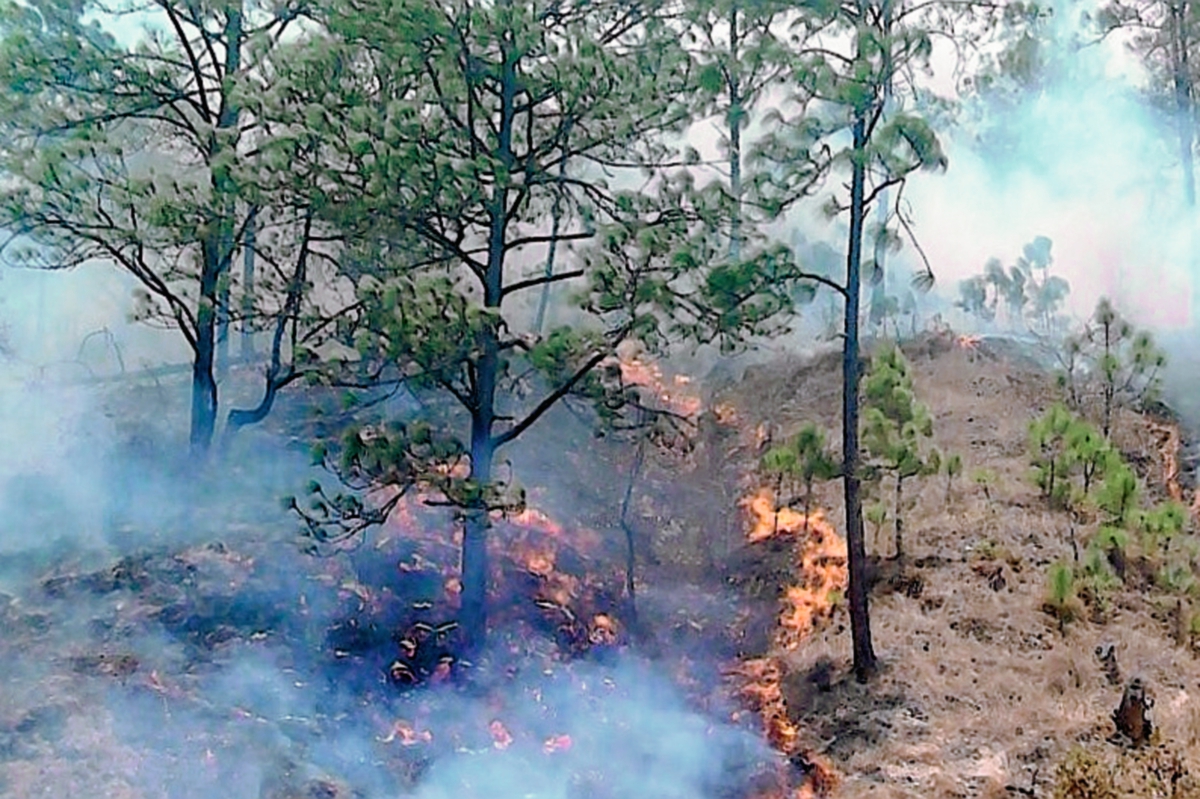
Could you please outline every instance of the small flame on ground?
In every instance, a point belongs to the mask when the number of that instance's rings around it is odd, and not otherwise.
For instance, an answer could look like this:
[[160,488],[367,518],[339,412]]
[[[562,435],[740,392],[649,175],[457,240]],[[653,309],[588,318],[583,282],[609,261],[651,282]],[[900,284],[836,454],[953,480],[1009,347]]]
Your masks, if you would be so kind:
[[832,613],[836,600],[845,590],[848,583],[848,555],[845,541],[837,533],[819,509],[807,515],[790,508],[777,508],[773,492],[764,487],[743,502],[751,515],[753,526],[746,535],[751,544],[782,535],[803,536],[798,542],[797,582],[785,590],[786,606],[780,621],[780,644],[787,649],[793,649],[810,635],[819,621]]
[[381,743],[388,743],[397,742],[402,746],[407,747],[431,742],[433,738],[432,733],[427,730],[418,730],[409,722],[405,720],[397,720],[386,737],[378,739]]
[[556,752],[570,750],[573,744],[571,737],[566,734],[552,736],[545,741],[543,745],[543,751],[547,754],[551,754]]
[[661,369],[657,364],[632,355],[623,355],[615,359],[625,383],[643,387],[653,392],[658,401],[671,410],[685,417],[690,417],[699,413],[703,405],[702,401],[691,389],[691,378],[684,375],[675,375],[669,382],[664,376]]
[[493,745],[495,749],[502,750],[506,749],[513,744],[513,737],[502,722],[498,720],[493,720],[489,726],[489,731],[493,739]]
[[[749,542],[756,543],[784,536],[794,537],[796,549],[796,584],[786,587],[784,608],[780,615],[776,646],[786,651],[797,647],[812,634],[817,624],[831,615],[837,597],[848,585],[848,562],[846,544],[819,509],[806,514],[787,507],[777,508],[773,491],[764,487],[744,500],[741,505],[749,512],[751,524],[746,536]],[[772,747],[786,755],[790,761],[804,763],[804,780],[799,786],[788,788],[785,780],[764,790],[756,799],[811,799],[832,795],[839,782],[836,771],[820,757],[802,746],[800,731],[789,717],[782,684],[786,669],[780,658],[771,656],[745,660],[725,673],[736,681],[736,695],[761,718],[765,737]]]

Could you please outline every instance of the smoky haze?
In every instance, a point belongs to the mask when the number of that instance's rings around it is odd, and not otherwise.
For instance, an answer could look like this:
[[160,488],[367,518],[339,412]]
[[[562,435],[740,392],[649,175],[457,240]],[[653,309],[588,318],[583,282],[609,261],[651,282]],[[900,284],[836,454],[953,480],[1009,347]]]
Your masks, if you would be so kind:
[[[484,795],[501,799],[588,795],[578,775],[603,774],[611,795],[647,799],[720,795],[770,753],[758,735],[718,723],[689,705],[655,665],[629,658],[546,674],[541,668],[507,676],[499,707],[484,677],[476,692],[395,692],[372,662],[357,673],[330,658],[323,634],[344,610],[299,546],[295,520],[279,509],[279,497],[299,492],[312,473],[307,456],[282,434],[251,430],[238,439],[230,470],[202,474],[180,458],[186,435],[187,386],[178,379],[130,375],[139,369],[187,362],[177,335],[129,323],[131,284],[99,265],[66,273],[5,272],[0,309],[11,353],[0,369],[0,622],[10,630],[0,663],[6,689],[0,707],[0,794],[16,797],[84,795],[251,799],[284,795],[288,785],[323,779],[373,799],[411,793],[423,799]],[[960,280],[979,272],[990,257],[1010,264],[1036,235],[1053,239],[1054,271],[1072,283],[1068,312],[1082,320],[1101,295],[1110,295],[1125,314],[1158,332],[1171,357],[1168,389],[1193,426],[1200,423],[1194,380],[1194,216],[1184,206],[1169,122],[1142,97],[1142,77],[1117,40],[1049,55],[1070,67],[1006,105],[974,104],[959,113],[985,120],[983,141],[969,124],[947,128],[944,143],[951,163],[945,175],[918,175],[908,190],[920,242],[939,280],[929,306],[949,308]],[[395,720],[406,719],[419,733],[422,719],[454,720],[471,734],[445,744],[426,771],[400,779],[394,769]],[[129,614],[144,571],[154,585],[178,584],[153,618],[132,625]],[[104,570],[127,559],[130,581],[99,587],[72,583],[43,597],[47,579]],[[795,222],[806,241],[832,244],[840,256],[841,226],[812,216]],[[230,619],[247,640],[213,652],[197,646],[197,637],[217,633],[220,619]],[[495,720],[527,733],[501,751],[489,729]],[[118,655],[136,660],[136,670],[114,682]],[[78,665],[70,685],[46,664]],[[546,752],[547,741],[569,736],[570,748]],[[768,348],[810,346],[805,335]],[[914,266],[911,246],[894,263]],[[816,330],[815,307],[799,326]],[[169,611],[188,604],[186,619]]]

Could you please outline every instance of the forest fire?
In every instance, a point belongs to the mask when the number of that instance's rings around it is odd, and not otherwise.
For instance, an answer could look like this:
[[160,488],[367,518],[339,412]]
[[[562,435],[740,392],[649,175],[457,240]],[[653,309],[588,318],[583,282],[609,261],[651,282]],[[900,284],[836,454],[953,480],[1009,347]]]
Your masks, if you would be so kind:
[[797,582],[785,590],[786,606],[781,616],[779,644],[786,649],[794,648],[811,634],[818,622],[832,612],[837,598],[846,588],[848,580],[847,550],[845,541],[837,533],[819,508],[807,515],[789,508],[776,508],[774,494],[768,489],[762,489],[742,503],[751,513],[753,525],[746,536],[751,543],[762,542],[776,536],[804,536],[797,541]]
[[671,411],[683,417],[691,417],[699,413],[703,405],[702,401],[691,387],[691,378],[685,375],[676,375],[668,381],[658,364],[630,354],[623,354],[616,359],[623,380],[626,384],[643,387],[650,391],[658,402]]
[[[794,649],[810,636],[820,621],[832,614],[836,596],[845,589],[848,579],[846,546],[820,510],[805,514],[786,507],[777,509],[774,492],[765,487],[743,501],[752,524],[746,535],[751,544],[786,536],[796,537],[796,582],[784,591],[785,606],[780,615],[775,646],[784,651]],[[785,777],[759,792],[760,799],[806,799],[831,795],[838,783],[837,775],[826,763],[802,745],[800,731],[789,716],[782,685],[786,667],[777,655],[747,659],[728,669],[725,674],[734,681],[736,696],[761,717],[764,734],[770,745],[787,757],[789,762],[802,768],[803,777],[796,786]]]

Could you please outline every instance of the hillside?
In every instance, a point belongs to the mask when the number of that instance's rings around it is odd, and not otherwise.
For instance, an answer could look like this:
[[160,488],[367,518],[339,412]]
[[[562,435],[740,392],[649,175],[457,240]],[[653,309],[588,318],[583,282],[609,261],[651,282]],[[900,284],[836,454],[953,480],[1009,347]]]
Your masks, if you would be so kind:
[[[54,548],[35,548],[50,528],[44,511],[25,519],[26,548],[2,553],[0,669],[8,687],[0,701],[0,795],[286,799],[444,795],[769,799],[816,797],[1199,796],[1200,730],[1193,700],[1200,682],[1188,590],[1166,591],[1131,555],[1128,579],[1099,602],[1075,596],[1067,624],[1045,611],[1051,564],[1074,562],[1097,530],[1095,514],[1051,510],[1029,478],[1027,426],[1057,398],[1053,379],[1012,342],[928,337],[907,348],[918,398],[931,408],[936,447],[963,456],[964,470],[948,489],[943,475],[909,481],[905,561],[893,561],[891,531],[867,525],[872,564],[872,621],[882,672],[865,687],[850,676],[840,484],[820,484],[806,533],[797,513],[764,505],[760,455],[811,421],[837,436],[840,372],[837,352],[759,364],[704,381],[665,376],[649,363],[633,364],[664,401],[696,414],[688,435],[647,448],[640,463],[630,437],[596,439],[579,417],[559,408],[513,454],[513,468],[529,489],[530,510],[496,522],[493,538],[493,647],[477,664],[458,659],[452,633],[458,582],[454,524],[445,510],[414,499],[363,541],[304,555],[297,521],[277,508],[278,493],[298,490],[306,471],[285,453],[310,422],[302,409],[323,399],[312,392],[294,396],[269,425],[240,441],[227,471],[122,478],[106,554],[82,546],[95,539],[60,524]],[[1124,412],[1114,439],[1139,476],[1146,504],[1167,497],[1163,452],[1178,460],[1181,436],[1171,422]],[[1112,741],[1112,713],[1135,674],[1150,688],[1155,737],[1141,750]],[[107,410],[130,429],[142,388],[125,385],[108,394]],[[630,543],[635,556],[636,615],[624,589]],[[1055,792],[1070,758],[1076,793]],[[1111,644],[1118,674],[1096,656]],[[1179,546],[1195,556],[1191,527]]]
[[[1187,597],[1144,586],[1115,588],[1106,613],[1090,608],[1060,634],[1057,620],[1042,609],[1048,595],[1048,569],[1055,561],[1074,562],[1073,535],[1080,550],[1096,532],[1097,523],[1049,508],[1029,478],[1028,425],[1059,397],[1051,377],[1003,341],[964,346],[931,339],[909,349],[918,398],[928,404],[934,417],[934,442],[944,453],[961,453],[965,469],[948,493],[944,476],[914,480],[912,508],[905,514],[907,565],[896,570],[889,528],[879,538],[867,522],[868,552],[882,557],[871,606],[876,648],[884,665],[881,676],[864,688],[849,675],[850,643],[844,609],[793,650],[779,653],[788,670],[783,689],[792,717],[814,748],[828,756],[845,776],[841,795],[849,797],[1051,796],[1057,768],[1075,746],[1127,775],[1114,796],[1196,796],[1200,791],[1188,777],[1171,778],[1172,768],[1198,774],[1200,731],[1194,698],[1200,689],[1200,668],[1189,623]],[[839,363],[833,353],[813,360],[748,369],[743,380],[719,396],[742,409],[746,426],[766,426],[779,441],[810,420],[835,432],[839,423]],[[1114,435],[1127,460],[1135,464],[1150,499],[1166,497],[1161,446],[1173,424],[1124,412]],[[1151,716],[1161,735],[1159,748],[1137,754],[1107,742],[1126,679],[1138,674],[1157,697]],[[839,483],[819,488],[819,502],[837,526],[842,520]],[[1109,683],[1097,651],[1112,644],[1122,679]],[[984,467],[993,473],[986,491],[971,476]],[[752,474],[753,462],[744,458],[737,467]]]

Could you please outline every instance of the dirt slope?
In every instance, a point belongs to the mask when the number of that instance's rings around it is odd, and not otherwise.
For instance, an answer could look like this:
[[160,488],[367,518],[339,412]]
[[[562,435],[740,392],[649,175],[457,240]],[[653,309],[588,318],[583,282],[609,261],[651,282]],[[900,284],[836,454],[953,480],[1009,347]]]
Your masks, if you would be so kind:
[[[1116,796],[1200,796],[1182,772],[1200,773],[1200,725],[1195,700],[1200,691],[1200,666],[1192,650],[1174,641],[1176,598],[1154,592],[1118,590],[1107,617],[1076,621],[1060,634],[1056,620],[1041,609],[1047,594],[1047,568],[1052,562],[1072,559],[1072,518],[1066,513],[1048,510],[1028,478],[1027,424],[1057,398],[1051,378],[1025,359],[991,344],[966,349],[945,338],[909,350],[918,396],[934,413],[936,447],[963,456],[964,472],[948,494],[944,476],[914,481],[914,505],[905,516],[908,565],[901,581],[886,561],[872,597],[873,631],[883,673],[868,686],[857,685],[849,674],[850,641],[844,609],[810,639],[783,656],[790,672],[784,687],[792,715],[817,751],[827,754],[846,777],[841,795],[851,797],[1052,796],[1055,770],[1073,747],[1083,746],[1103,766],[1129,774]],[[743,422],[781,441],[808,420],[824,425],[838,440],[840,365],[834,352],[813,359],[753,368],[718,398],[737,406]],[[1152,753],[1129,753],[1107,741],[1125,680],[1135,674],[1147,681],[1157,699],[1151,715],[1162,736]],[[1128,459],[1141,467],[1145,493],[1163,497],[1162,470],[1149,420],[1128,412],[1121,417],[1115,438]],[[1114,644],[1123,683],[1110,685],[1094,650],[1103,643]],[[839,483],[821,486],[819,500],[840,529],[844,525]],[[868,552],[891,556],[890,529],[877,537],[868,522]],[[970,476],[983,467],[995,473],[988,498]],[[1073,532],[1082,547],[1095,528],[1083,523]],[[754,461],[744,455],[736,467],[752,474]]]

